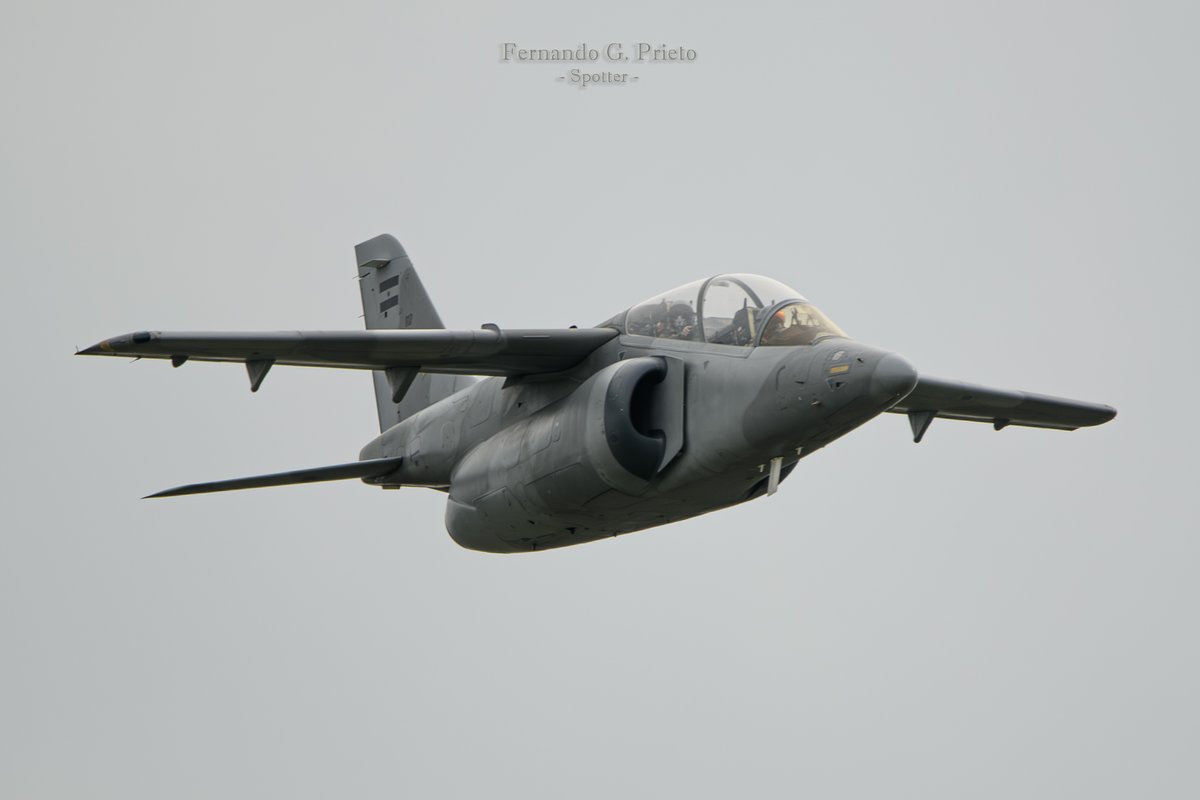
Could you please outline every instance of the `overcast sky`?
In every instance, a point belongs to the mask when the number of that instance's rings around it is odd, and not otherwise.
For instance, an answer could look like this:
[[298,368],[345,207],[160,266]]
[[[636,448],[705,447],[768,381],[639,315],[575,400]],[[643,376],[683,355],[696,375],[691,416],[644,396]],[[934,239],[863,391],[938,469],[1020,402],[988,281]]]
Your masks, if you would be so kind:
[[[4,264],[3,529],[0,533],[0,795],[17,798],[406,797],[1194,797],[1200,794],[1196,447],[1195,285],[1200,256],[1198,8],[1187,2],[644,3],[330,3],[15,3],[0,29],[0,263]],[[359,329],[353,244],[385,231],[404,242],[448,327],[592,325],[654,292],[723,270],[765,273],[798,288],[855,338],[896,351],[930,374],[1111,404],[1121,415],[1102,428],[1065,433],[937,421],[917,446],[903,418],[887,415],[802,463],[775,497],[653,531],[534,555],[498,556],[460,550],[443,531],[444,495],[412,489],[389,493],[351,482],[149,502],[139,496],[182,483],[349,461],[377,431],[370,379],[360,372],[276,368],[254,396],[238,366],[73,358],[73,349],[128,330]],[[561,80],[571,65],[500,62],[503,41],[534,48],[645,42],[694,48],[694,63],[589,66],[640,80],[580,90]]]

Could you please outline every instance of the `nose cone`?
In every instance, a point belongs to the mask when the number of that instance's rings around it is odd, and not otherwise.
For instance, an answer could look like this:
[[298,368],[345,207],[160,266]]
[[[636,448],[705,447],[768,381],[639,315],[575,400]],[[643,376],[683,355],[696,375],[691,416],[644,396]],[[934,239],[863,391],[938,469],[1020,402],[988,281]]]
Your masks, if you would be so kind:
[[882,357],[876,366],[870,379],[869,390],[871,397],[880,403],[890,406],[898,402],[910,393],[917,383],[917,372],[906,360],[895,354],[887,354]]

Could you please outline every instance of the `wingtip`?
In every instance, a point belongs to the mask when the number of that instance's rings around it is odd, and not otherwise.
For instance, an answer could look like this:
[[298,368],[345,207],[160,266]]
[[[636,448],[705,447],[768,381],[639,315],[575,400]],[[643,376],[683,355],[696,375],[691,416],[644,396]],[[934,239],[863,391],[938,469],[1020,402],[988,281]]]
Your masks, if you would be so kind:
[[1096,404],[1095,410],[1094,421],[1084,424],[1088,426],[1096,426],[1105,424],[1113,420],[1117,415],[1117,409],[1106,404]]
[[161,334],[150,331],[139,331],[137,332],[110,337],[82,350],[77,351],[77,355],[105,355],[109,356],[124,355],[131,355],[140,350],[137,346],[146,344],[152,341]]
[[1106,424],[1114,419],[1118,413],[1114,407],[1103,404],[1094,404],[1091,417],[1086,421],[1082,421],[1070,429],[1073,430],[1083,427],[1094,427]]

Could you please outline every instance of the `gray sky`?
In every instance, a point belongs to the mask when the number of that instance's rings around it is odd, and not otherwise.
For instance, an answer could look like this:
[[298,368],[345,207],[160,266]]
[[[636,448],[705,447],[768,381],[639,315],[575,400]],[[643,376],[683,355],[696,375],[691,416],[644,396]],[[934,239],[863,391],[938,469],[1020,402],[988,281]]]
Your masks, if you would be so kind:
[[[4,149],[0,161],[0,256],[5,267],[4,520],[0,552],[0,795],[8,797],[880,797],[1193,797],[1200,793],[1195,464],[1194,292],[1200,256],[1199,12],[1193,3],[1088,2],[692,4],[514,2],[501,7],[351,0],[315,10],[293,3],[10,3],[0,38]],[[904,418],[883,417],[805,462],[774,498],[647,533],[530,556],[501,557],[459,550],[443,531],[443,495],[415,490],[387,493],[352,482],[148,503],[139,496],[175,484],[351,460],[377,429],[369,378],[357,372],[277,368],[253,397],[240,368],[71,358],[72,348],[135,329],[359,328],[352,245],[385,230],[402,239],[450,327],[591,325],[661,289],[724,270],[766,273],[799,288],[855,338],[897,351],[931,374],[1110,403],[1121,412],[1112,425],[1069,434],[940,422],[914,447]],[[636,84],[576,89],[553,79],[565,66],[498,63],[504,40],[535,48],[645,41],[694,47],[695,63],[643,65]]]

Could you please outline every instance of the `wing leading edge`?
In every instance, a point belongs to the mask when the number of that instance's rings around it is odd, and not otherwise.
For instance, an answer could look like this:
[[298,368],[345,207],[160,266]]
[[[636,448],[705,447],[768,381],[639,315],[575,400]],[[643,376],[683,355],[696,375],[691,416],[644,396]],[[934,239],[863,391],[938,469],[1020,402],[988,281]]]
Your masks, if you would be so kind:
[[187,361],[246,362],[253,382],[256,370],[263,374],[271,364],[373,370],[412,369],[430,373],[511,376],[563,371],[576,365],[618,333],[609,328],[500,330],[492,325],[480,330],[376,330],[339,332],[293,331],[258,333],[220,332],[139,332],[111,338],[83,350],[77,354],[169,359],[176,367]]
[[1111,406],[1020,391],[999,389],[922,375],[912,392],[892,408],[890,412],[908,414],[913,428],[914,440],[919,442],[932,419],[941,418],[992,423],[997,430],[1010,425],[1066,430],[1103,424],[1114,418],[1117,412]]

